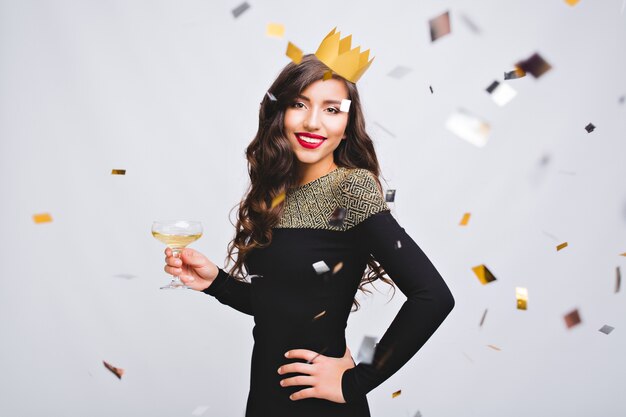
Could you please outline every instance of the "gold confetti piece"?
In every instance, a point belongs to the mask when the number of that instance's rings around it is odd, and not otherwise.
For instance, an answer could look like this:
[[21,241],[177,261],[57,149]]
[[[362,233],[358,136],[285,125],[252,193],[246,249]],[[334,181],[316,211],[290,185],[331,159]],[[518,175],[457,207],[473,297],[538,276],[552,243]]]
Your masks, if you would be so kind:
[[619,266],[617,267],[616,268],[616,280],[615,289],[615,293],[617,293],[620,291],[621,283],[621,271]]
[[237,18],[247,10],[251,6],[246,2],[244,2],[232,10],[232,15],[233,13],[234,18]]
[[497,351],[501,351],[502,350],[498,347],[490,344],[486,346],[491,347],[489,348],[493,349]]
[[614,329],[614,327],[607,325],[603,325],[602,328],[599,329],[599,331],[607,335],[611,333]]
[[462,109],[458,109],[456,112],[449,116],[446,122],[446,128],[455,135],[478,147],[484,147],[487,143],[488,137],[491,129],[488,123]]
[[395,196],[396,190],[394,189],[390,189],[386,191],[385,200],[387,202],[394,202],[395,200]]
[[283,38],[285,30],[285,28],[283,24],[277,23],[269,23],[266,27],[266,35],[270,37]]
[[488,309],[485,309],[485,310],[480,321],[479,326],[480,327],[482,327],[487,314]]
[[325,310],[321,312],[316,315],[313,319],[314,320],[316,320],[322,317],[326,314],[326,310]]
[[625,256],[626,258],[626,252],[621,254],[619,255],[621,256]]
[[517,93],[512,87],[505,83],[501,83],[496,80],[489,85],[486,90],[491,96],[492,100],[499,106],[501,107],[505,105],[513,99],[517,94]]
[[287,51],[286,49],[286,54],[295,64],[299,64],[302,60],[303,54],[302,50],[292,43],[288,41]]
[[568,5],[573,7],[574,6],[578,4],[580,0],[565,0],[565,3],[569,4]]
[[273,198],[271,205],[271,210],[285,200],[286,194],[284,191],[280,193],[280,194]]
[[342,99],[340,106],[340,111],[343,112],[349,112],[350,107],[351,103],[351,100],[346,99]]
[[434,18],[429,20],[429,24],[431,37],[431,43],[438,39],[450,33],[451,31],[450,26],[450,22],[449,13],[447,10],[446,12]]
[[580,315],[578,309],[575,309],[569,313],[564,316],[565,323],[568,328],[571,328],[581,323],[581,320]]
[[332,78],[332,70],[326,70],[323,75],[323,79],[324,81],[328,80]]
[[40,213],[42,214],[37,214],[33,215],[33,219],[35,223],[39,224],[40,223],[52,222],[52,218],[50,214],[48,213]]
[[472,213],[466,212],[463,216],[459,224],[461,226],[465,226],[468,224],[471,214]]
[[525,71],[520,68],[516,68],[516,69],[504,73],[504,80],[518,79],[521,78],[525,77],[526,73]]
[[123,374],[124,374],[124,369],[118,368],[113,366],[109,364],[105,361],[103,361],[104,366],[120,379],[121,379]]
[[397,391],[392,393],[392,398],[395,398],[401,395],[401,390],[399,390]]
[[485,285],[491,282],[496,280],[496,278],[487,267],[483,264],[482,265],[476,266],[472,268],[472,269],[482,284]]
[[125,175],[126,171],[125,169],[112,169],[111,175]]
[[340,270],[341,270],[343,266],[343,262],[340,261],[340,262],[335,265],[333,269],[333,274],[335,274]]
[[556,248],[557,251],[559,251],[564,248],[568,246],[568,243],[566,242],[559,244]]
[[528,292],[526,288],[522,287],[516,287],[516,291],[517,309],[523,310],[527,310]]
[[552,68],[538,53],[536,53],[526,60],[521,61],[516,64],[515,67],[520,69],[531,74],[536,78],[540,77]]

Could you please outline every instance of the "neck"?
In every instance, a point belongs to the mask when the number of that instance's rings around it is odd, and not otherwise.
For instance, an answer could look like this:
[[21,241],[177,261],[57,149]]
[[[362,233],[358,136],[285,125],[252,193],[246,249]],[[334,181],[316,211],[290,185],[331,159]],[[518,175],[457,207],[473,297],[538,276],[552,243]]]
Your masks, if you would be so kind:
[[300,164],[299,171],[299,179],[300,177],[299,185],[301,186],[306,184],[322,176],[327,174],[337,168],[337,165],[332,160],[330,163],[318,164]]

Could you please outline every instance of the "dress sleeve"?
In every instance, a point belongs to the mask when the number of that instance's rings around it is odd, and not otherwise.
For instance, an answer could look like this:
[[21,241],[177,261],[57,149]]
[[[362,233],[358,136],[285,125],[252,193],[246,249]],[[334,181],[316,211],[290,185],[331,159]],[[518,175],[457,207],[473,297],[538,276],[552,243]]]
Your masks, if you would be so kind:
[[241,281],[228,274],[222,269],[218,267],[218,275],[208,288],[206,288],[203,292],[216,298],[221,303],[229,306],[245,314],[255,315],[251,303],[251,284]]
[[[359,363],[356,367],[346,370],[342,377],[342,392],[347,403],[362,398],[370,391],[386,380],[408,362],[438,328],[454,307],[455,301],[448,287],[432,263],[414,241],[398,223],[388,210],[382,210],[361,219],[354,227],[355,240],[364,252],[372,254],[388,275],[407,298],[394,319],[378,343],[371,363]],[[363,182],[369,191],[364,191],[370,200],[378,202],[374,204],[380,206],[384,201],[374,182],[373,174],[369,173],[370,179]]]

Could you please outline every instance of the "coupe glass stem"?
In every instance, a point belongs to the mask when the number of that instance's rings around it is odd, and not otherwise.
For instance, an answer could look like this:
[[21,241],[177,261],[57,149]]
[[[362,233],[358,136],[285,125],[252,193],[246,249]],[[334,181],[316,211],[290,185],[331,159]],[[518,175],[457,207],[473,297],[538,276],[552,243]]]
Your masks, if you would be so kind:
[[[178,276],[173,276],[172,281],[167,285],[159,288],[162,289],[176,289],[181,288],[185,289],[188,288],[180,279]],[[182,250],[182,248],[172,248],[173,256],[177,258],[180,258],[180,254]]]

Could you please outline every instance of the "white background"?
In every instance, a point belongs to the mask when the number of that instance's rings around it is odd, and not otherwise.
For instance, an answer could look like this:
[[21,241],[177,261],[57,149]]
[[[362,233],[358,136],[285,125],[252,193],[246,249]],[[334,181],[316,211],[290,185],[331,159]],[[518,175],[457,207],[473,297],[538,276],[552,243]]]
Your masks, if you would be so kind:
[[[251,8],[235,20],[231,12],[240,1],[79,1],[2,0],[0,6],[0,229],[5,237],[0,254],[0,416],[189,416],[199,406],[209,406],[203,416],[243,416],[247,397],[253,320],[198,292],[158,290],[169,279],[163,270],[163,245],[150,235],[151,221],[162,218],[198,219],[205,225],[205,235],[192,246],[223,266],[227,244],[234,234],[228,211],[240,201],[248,181],[244,150],[256,132],[259,102],[280,69],[290,61],[284,54],[288,39],[310,54],[333,27],[353,36],[353,44],[370,48],[376,60],[358,83],[369,127],[381,162],[384,188],[397,189],[394,216],[437,266],[456,298],[456,307],[438,331],[404,368],[368,395],[373,416],[458,416],[626,416],[624,393],[626,301],[624,291],[614,294],[616,266],[626,273],[626,189],[626,104],[619,101],[626,93],[626,18],[621,0],[583,0],[574,8],[561,0],[393,1],[250,1]],[[355,356],[363,335],[381,336],[405,298],[399,291],[391,301],[380,284],[348,322],[348,342]],[[499,108],[485,91],[485,87],[537,51],[554,67],[542,77],[507,81],[519,94],[507,105]],[[461,107],[487,120],[493,128],[487,146],[479,149],[445,130],[446,118]],[[428,19],[450,10],[452,34],[431,43]],[[498,280],[483,287],[470,268],[485,263]],[[528,311],[515,308],[515,286],[529,288]],[[265,37],[265,25],[274,22],[286,24],[284,39]],[[578,307],[583,323],[568,330],[562,317]],[[103,367],[102,359],[126,371],[121,381]],[[386,75],[398,65],[413,69],[401,80]],[[34,224],[32,214],[50,212],[53,223]],[[468,227],[457,226],[464,212],[473,213]],[[608,337],[597,330],[605,323],[616,328]],[[127,169],[126,176],[111,176],[111,169]],[[583,129],[590,122],[598,127],[592,134]],[[478,324],[486,307],[488,312],[482,329]],[[481,30],[472,32],[463,15]],[[570,245],[557,253],[556,246],[564,241]],[[392,400],[391,393],[401,388],[402,395]]]

